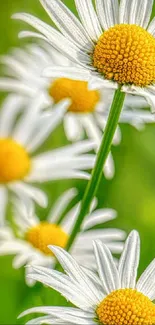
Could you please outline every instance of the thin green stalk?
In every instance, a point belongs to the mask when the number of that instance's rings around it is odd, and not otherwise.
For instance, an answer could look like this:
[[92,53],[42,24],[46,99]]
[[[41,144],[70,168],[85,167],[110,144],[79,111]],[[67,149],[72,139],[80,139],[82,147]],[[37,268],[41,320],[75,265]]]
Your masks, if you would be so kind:
[[99,151],[98,151],[96,163],[94,168],[92,172],[92,176],[86,188],[84,196],[81,205],[81,209],[79,215],[75,224],[67,245],[66,249],[69,250],[73,243],[77,235],[80,230],[82,223],[85,217],[89,212],[90,206],[93,199],[96,194],[102,178],[103,167],[106,161],[108,155],[111,148],[112,141],[118,124],[125,97],[125,93],[122,93],[120,89],[119,89],[115,91],[115,93],[111,107],[107,123],[102,140]]

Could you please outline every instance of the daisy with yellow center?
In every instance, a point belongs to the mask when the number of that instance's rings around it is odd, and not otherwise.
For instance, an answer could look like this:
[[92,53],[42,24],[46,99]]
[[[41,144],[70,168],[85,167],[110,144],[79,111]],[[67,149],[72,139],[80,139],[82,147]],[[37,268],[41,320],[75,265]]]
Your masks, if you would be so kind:
[[[70,70],[70,74],[73,75],[73,70],[75,76],[81,80],[86,80],[90,77],[89,85],[91,89],[101,88],[103,87],[115,89],[120,88],[123,92],[135,94],[145,97],[154,112],[155,108],[155,20],[150,21],[152,10],[153,0],[113,0],[95,0],[95,8],[92,0],[74,0],[79,16],[80,20],[74,16],[72,12],[65,6],[61,0],[40,0],[42,5],[58,28],[60,32],[36,18],[27,14],[15,14],[13,18],[23,20],[31,25],[40,32],[40,38],[44,37],[53,46],[75,63],[75,68]],[[69,69],[67,71],[57,67],[57,72],[69,75]],[[36,33],[24,32],[20,36],[34,36]],[[77,63],[82,68],[76,68]]]
[[16,195],[21,199],[27,196],[43,207],[47,206],[47,198],[44,192],[32,185],[33,182],[38,183],[52,180],[68,178],[89,178],[89,174],[84,171],[93,167],[95,155],[89,155],[88,152],[94,147],[94,143],[89,141],[79,142],[78,144],[71,146],[67,146],[59,149],[47,151],[42,154],[36,155],[35,152],[43,143],[47,139],[54,129],[61,121],[68,106],[69,102],[68,100],[61,101],[61,103],[57,104],[52,112],[41,112],[42,102],[39,96],[35,99],[23,114],[21,114],[21,102],[13,95],[8,97],[0,111],[0,196],[1,200],[0,209],[0,223],[3,224],[8,200],[10,203],[10,191]]
[[[23,105],[29,106],[32,101],[39,96],[40,98],[40,107],[44,110],[45,108],[52,109],[54,104],[58,104],[63,106],[62,100],[68,99],[71,100],[63,114],[63,123],[66,136],[69,141],[77,141],[83,139],[85,135],[94,141],[94,148],[98,149],[107,120],[109,109],[113,96],[113,91],[107,89],[99,90],[88,90],[88,81],[76,80],[76,76],[74,72],[65,78],[62,77],[64,69],[66,74],[73,69],[71,61],[56,51],[44,42],[40,42],[40,45],[32,44],[23,49],[16,49],[9,55],[4,56],[1,60],[6,70],[7,78],[0,78],[0,90],[7,90],[15,93],[18,98],[17,106],[19,106],[19,101],[22,101]],[[128,95],[121,118],[121,122],[133,125],[139,129],[146,123],[154,123],[155,119],[150,112],[139,109],[147,105],[143,99],[139,101],[138,97]],[[111,154],[109,154],[104,170],[106,178],[112,178],[115,170],[113,159]],[[113,145],[118,145],[121,140],[121,135],[120,130],[118,127],[113,141]],[[61,64],[63,72],[57,70],[57,66]],[[54,110],[55,115],[59,115],[59,111]]]
[[44,313],[46,315],[35,319],[31,321],[40,324],[48,322],[55,323],[67,324],[114,325],[155,325],[155,306],[153,302],[155,298],[155,291],[154,287],[155,277],[155,260],[151,263],[137,281],[137,269],[139,264],[140,246],[139,234],[134,230],[129,236],[125,244],[118,266],[114,262],[113,258],[107,246],[100,241],[94,241],[94,251],[98,275],[79,266],[72,256],[60,247],[51,246],[51,249],[67,274],[63,274],[53,270],[50,272],[45,268],[37,266],[33,267],[33,272],[28,278],[37,280],[53,288],[58,291],[77,308],[55,307],[36,307],[24,312],[21,316],[36,312]]
[[[7,255],[12,254],[16,256],[13,259],[13,268],[19,268],[24,265],[29,264],[37,265],[38,264],[50,268],[54,268],[56,262],[54,254],[49,248],[49,245],[57,245],[60,247],[65,248],[77,218],[80,206],[78,202],[69,212],[65,213],[66,210],[75,198],[77,194],[77,190],[73,188],[63,193],[58,199],[52,208],[49,214],[44,221],[40,221],[38,217],[35,214],[33,202],[29,200],[22,202],[16,199],[15,203],[14,218],[17,230],[17,234],[15,235],[11,227],[11,225],[0,228],[0,255]],[[80,264],[91,268],[95,263],[93,252],[92,240],[97,238],[106,243],[111,251],[118,254],[118,253],[122,252],[123,246],[122,240],[126,237],[124,231],[117,229],[93,229],[94,226],[100,225],[115,218],[116,218],[116,212],[111,209],[101,209],[99,210],[92,210],[81,227],[81,232],[79,235],[72,248],[72,253],[78,260]],[[35,281],[26,278],[27,284],[32,285]],[[95,199],[93,209],[94,209],[97,203]],[[26,275],[30,270],[26,269]],[[61,217],[65,214],[64,218]]]

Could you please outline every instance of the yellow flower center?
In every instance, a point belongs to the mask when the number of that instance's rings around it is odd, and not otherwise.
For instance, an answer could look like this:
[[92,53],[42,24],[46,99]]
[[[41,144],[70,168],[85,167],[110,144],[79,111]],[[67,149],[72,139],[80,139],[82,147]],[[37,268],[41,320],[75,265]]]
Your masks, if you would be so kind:
[[0,183],[5,183],[22,179],[26,176],[30,169],[30,158],[27,153],[25,149],[19,144],[10,138],[0,138]]
[[154,37],[141,27],[136,25],[120,24],[121,25],[116,25],[103,33],[99,39],[95,48],[93,56],[93,63],[94,67],[96,67],[98,71],[104,75],[106,79],[113,80],[117,81],[120,84],[133,84],[137,86],[145,86],[149,85],[155,81],[155,41]]
[[148,297],[144,296],[143,294],[132,289],[119,289],[121,290],[114,291],[110,294],[101,302],[96,311],[99,320],[101,324],[108,325],[151,325],[155,324],[155,305],[150,301]]
[[92,91],[88,90],[88,83],[84,81],[78,81],[65,78],[61,78],[56,80],[52,83],[52,84],[49,90],[49,94],[53,97],[54,101],[57,103],[62,100],[67,98],[71,99],[71,104],[67,110],[76,113],[84,113],[93,112],[95,109],[97,103],[99,102],[100,96],[98,91]]
[[66,245],[68,240],[68,236],[61,228],[61,227],[55,224],[51,224],[47,222],[41,222],[41,223],[30,229],[29,230],[26,235],[26,240],[30,242],[34,247],[38,249],[42,252],[47,255],[54,255],[51,251],[47,246],[50,245],[54,245],[59,246],[63,248],[65,248]]

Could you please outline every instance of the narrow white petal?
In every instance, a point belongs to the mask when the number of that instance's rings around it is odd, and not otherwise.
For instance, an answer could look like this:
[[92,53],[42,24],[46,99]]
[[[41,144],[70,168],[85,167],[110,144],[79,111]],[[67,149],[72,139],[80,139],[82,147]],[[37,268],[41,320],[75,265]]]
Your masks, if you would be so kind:
[[[22,313],[19,317],[22,317],[30,313],[37,313],[35,312],[43,313],[49,315],[51,315],[55,317],[59,318],[59,316],[66,318],[64,317],[66,316],[72,316],[79,317],[79,321],[81,317],[84,320],[88,320],[94,317],[94,313],[92,313],[86,312],[76,308],[68,307],[43,307],[39,306],[41,307],[35,307],[28,310]],[[85,324],[84,322],[83,324]],[[93,322],[92,324],[94,324]],[[65,319],[64,320],[65,322]]]
[[6,187],[1,185],[0,186],[0,226],[4,226],[4,222],[6,213],[6,209],[8,200],[8,192]]
[[129,17],[129,24],[135,24],[140,26],[144,28],[145,29],[147,28],[150,18],[152,10],[153,0],[132,0],[131,3],[130,12],[128,13]]
[[[128,24],[129,22],[129,16],[131,8],[131,6],[133,2],[133,0],[120,0],[119,16],[119,23],[122,24],[120,23],[124,24]],[[134,1],[137,3],[137,0]]]
[[138,291],[143,293],[146,296],[150,298],[148,299],[154,300],[155,298],[155,259],[154,259],[147,268],[141,276],[138,281],[136,287]]
[[[126,234],[123,230],[112,228],[106,229],[108,228],[104,229],[100,228],[102,229],[95,229],[96,234],[96,236],[98,232],[98,237],[105,242],[110,241],[124,240],[126,236]],[[86,247],[88,244],[88,247],[93,239],[94,235],[94,230],[90,230],[86,232],[80,234],[80,237],[84,239],[86,243],[85,242]]]
[[84,138],[84,132],[83,127],[80,120],[76,114],[69,112],[65,115],[64,120],[64,129],[68,140],[71,141],[78,141]]
[[76,221],[80,211],[80,203],[79,203],[75,205],[67,214],[63,220],[61,224],[62,227],[67,234],[70,234]]
[[99,209],[88,215],[88,216],[85,220],[82,227],[84,231],[91,228],[97,225],[107,222],[116,218],[117,216],[117,214],[115,210],[111,209]]
[[84,141],[80,141],[74,144],[69,145],[56,149],[53,150],[49,152],[42,154],[41,154],[36,157],[39,162],[40,158],[42,161],[42,158],[47,159],[61,158],[61,159],[67,156],[70,157],[81,155],[90,151],[94,148],[94,141],[86,140]]
[[112,179],[115,173],[115,167],[113,158],[111,153],[110,152],[106,160],[104,167],[104,173],[106,178],[108,179]]
[[6,56],[2,56],[1,59],[2,64],[6,65],[9,69],[13,70],[15,76],[19,77],[19,78],[23,77],[24,78],[27,74],[27,70],[25,65],[12,55],[4,55]]
[[78,11],[79,16],[86,30],[90,37],[93,41],[97,41],[101,34],[102,34],[102,30],[97,16],[92,3],[92,0],[84,0],[86,1],[80,0],[75,0],[76,7]]
[[136,284],[137,271],[139,263],[140,251],[140,242],[139,235],[136,231],[132,231],[128,237],[126,241],[124,250],[121,256],[119,264],[119,273],[121,284],[121,288],[135,288]]
[[75,305],[83,310],[88,310],[93,311],[92,302],[88,300],[88,296],[84,291],[83,292],[81,286],[80,288],[76,285],[69,279],[65,277],[61,275],[63,274],[56,271],[50,271],[54,273],[53,274],[52,277],[50,277],[34,274],[28,275],[29,278],[40,282],[52,288],[61,293],[64,297]]
[[26,252],[22,252],[21,250],[21,254],[20,254],[15,257],[14,256],[13,263],[13,268],[18,269],[27,263],[27,256]]
[[93,140],[96,144],[95,149],[97,150],[101,142],[102,137],[102,133],[100,129],[96,123],[96,121],[93,115],[94,114],[87,114],[81,118],[81,121],[85,129],[86,133],[88,137],[89,138]]
[[94,241],[94,248],[95,256],[98,268],[97,267],[99,275],[102,282],[103,287],[104,291],[107,295],[111,293],[111,292],[120,288],[121,286],[117,269],[112,256],[108,248],[102,242],[98,241]]
[[33,89],[29,86],[25,84],[18,80],[9,78],[0,78],[0,90],[3,91],[11,92],[23,95],[29,96],[33,96],[34,94],[34,93]]
[[55,255],[69,277],[78,283],[83,286],[84,291],[86,290],[87,293],[89,298],[91,298],[92,301],[95,306],[100,300],[101,296],[101,293],[97,291],[94,285],[91,281],[87,275],[77,263],[73,257],[64,250],[60,248],[55,246],[51,246],[51,248]]
[[100,19],[100,22],[103,29],[106,30],[115,25],[115,24],[119,24],[119,7],[118,0],[96,0],[96,7],[99,19]]
[[29,197],[35,201],[39,205],[43,207],[46,207],[48,203],[47,197],[45,193],[41,190],[25,183],[17,182],[16,183],[10,184],[9,187],[19,198],[20,200],[22,196],[25,197]]
[[138,11],[136,23],[137,24],[141,26],[145,29],[147,28],[150,20],[152,11],[153,3],[155,1],[151,0],[142,0],[140,1],[142,2],[138,3],[139,8],[138,6]]
[[99,77],[94,77],[90,78],[88,82],[88,86],[89,90],[96,90],[104,88],[112,89],[116,89],[118,88],[118,84],[115,82],[107,80],[103,78],[100,78],[100,74],[99,73]]
[[75,80],[81,80],[86,81],[89,79],[90,75],[89,71],[83,68],[73,67],[55,66],[53,67],[48,67],[43,70],[43,77],[52,78],[59,78],[63,77],[68,78]]
[[55,105],[54,109],[49,113],[43,113],[38,120],[39,124],[38,122],[37,128],[35,132],[35,136],[34,134],[32,139],[32,137],[29,138],[29,143],[28,141],[27,148],[28,152],[34,152],[48,137],[59,124],[62,120],[70,103],[70,101],[66,99],[62,101],[59,104]]
[[154,36],[155,36],[155,16],[150,23],[148,27],[147,31]]
[[23,38],[32,38],[30,37],[40,39],[45,41],[48,42],[48,39],[44,36],[41,34],[35,32],[27,31],[21,31],[20,33],[19,31],[18,37],[22,39]]
[[138,87],[134,86],[124,86],[122,87],[122,91],[128,93],[135,95],[137,95],[145,97],[145,98],[149,105],[152,111],[153,114],[155,111],[155,86],[153,85],[154,86],[149,86],[145,88]]
[[76,63],[80,63],[80,58],[79,56],[84,59],[85,58],[89,58],[89,56],[88,56],[82,52],[78,51],[78,49],[73,43],[54,28],[43,22],[37,18],[31,15],[24,13],[19,13],[12,16],[14,17],[12,18],[22,20],[26,22],[36,29],[47,38],[54,48],[55,48],[63,54],[67,56],[70,60],[76,62]]
[[[0,111],[0,137],[9,137],[9,135],[11,135],[14,123],[15,123],[17,117],[18,111],[19,113],[22,108],[23,110],[23,106],[24,102],[23,98],[17,95],[9,95],[4,102],[2,107]],[[9,119],[8,117],[9,115]]]
[[65,210],[66,209],[68,205],[77,194],[77,189],[75,188],[71,188],[63,193],[58,199],[52,208],[49,214],[48,219],[51,223],[53,223],[57,222],[57,220]]
[[34,99],[31,103],[31,105],[22,116],[19,120],[16,126],[12,135],[13,138],[20,143],[26,146],[26,145],[31,137],[32,140],[32,132],[33,132],[35,127],[38,120],[38,114],[40,110],[44,107],[44,96],[42,95]]
[[39,182],[44,182],[52,180],[71,179],[86,179],[86,180],[90,179],[90,175],[89,173],[74,169],[58,169],[46,170],[46,166],[45,169],[38,172],[39,173],[32,172],[26,179],[26,181],[32,182],[36,182],[41,183]]
[[61,31],[66,37],[68,37],[71,42],[73,42],[81,48],[84,48],[89,50],[92,49],[92,45],[88,36],[79,20],[76,17],[62,2],[63,1],[55,0],[40,0],[41,3],[43,7],[44,7],[48,14]]

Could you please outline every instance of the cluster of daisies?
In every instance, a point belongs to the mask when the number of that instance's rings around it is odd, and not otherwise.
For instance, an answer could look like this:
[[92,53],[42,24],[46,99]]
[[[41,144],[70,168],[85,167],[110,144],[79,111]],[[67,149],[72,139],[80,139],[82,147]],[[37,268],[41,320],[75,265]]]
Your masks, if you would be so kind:
[[[89,180],[91,171],[95,165],[96,157],[106,125],[114,93],[118,89],[126,94],[124,105],[119,123],[128,123],[140,130],[148,123],[155,123],[155,116],[147,109],[149,105],[154,113],[155,109],[155,19],[150,22],[153,0],[96,0],[94,5],[93,0],[74,0],[79,19],[68,9],[61,0],[39,0],[58,29],[27,13],[16,13],[13,17],[29,24],[38,31],[23,31],[18,35],[23,38],[33,38],[33,43],[14,49],[7,55],[0,57],[4,75],[0,77],[0,90],[9,93],[0,110],[0,255],[13,255],[13,268],[19,268],[26,265],[26,284],[33,285],[37,280],[56,290],[76,307],[37,307],[24,312],[21,316],[31,313],[38,312],[46,315],[31,320],[27,324],[131,325],[155,325],[155,307],[152,301],[155,299],[155,261],[152,262],[137,281],[137,273],[140,251],[140,240],[137,231],[131,232],[124,245],[125,234],[123,230],[103,227],[104,223],[116,218],[117,214],[113,209],[97,209],[98,201],[94,198],[89,212],[85,217],[80,230],[68,254],[65,248],[78,217],[81,205],[77,198],[78,192],[75,187],[65,191],[52,205],[41,185],[46,182],[72,178]],[[44,151],[43,145],[61,123],[69,145]],[[110,151],[103,170],[105,177],[112,178],[115,171],[113,157]],[[53,205],[50,211],[42,222],[36,214],[36,204],[43,208]],[[118,145],[121,140],[121,131],[118,125],[113,140],[113,145]],[[65,273],[55,270],[58,260]],[[120,261],[111,254],[121,254]],[[11,213],[12,217],[7,216]]]

